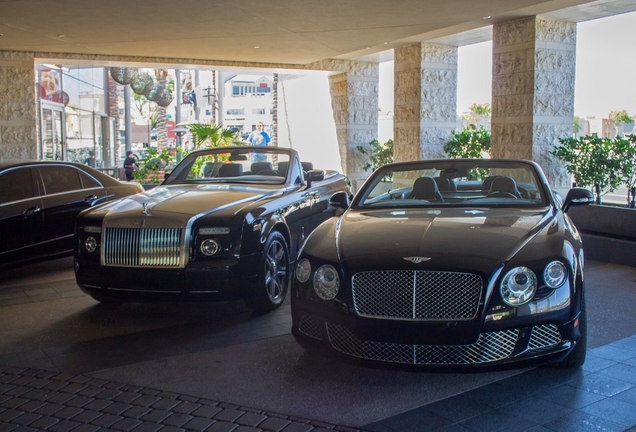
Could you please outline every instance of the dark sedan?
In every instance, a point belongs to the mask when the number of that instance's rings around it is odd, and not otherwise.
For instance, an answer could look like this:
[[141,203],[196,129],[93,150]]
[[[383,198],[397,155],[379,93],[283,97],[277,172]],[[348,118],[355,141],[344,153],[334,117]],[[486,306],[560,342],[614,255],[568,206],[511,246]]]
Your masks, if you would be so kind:
[[288,290],[295,257],[301,244],[317,225],[334,215],[336,209],[328,204],[330,197],[339,190],[349,194],[349,180],[337,172],[314,169],[312,164],[301,161],[297,152],[291,149],[271,147],[222,147],[192,152],[184,159],[161,185],[147,192],[80,214],[77,226],[77,253],[75,259],[76,280],[83,291],[102,302],[145,301],[219,301],[243,298],[257,310],[271,310],[281,305]]
[[74,246],[74,230],[76,216],[83,210],[104,202],[141,192],[143,188],[138,184],[119,181],[97,170],[81,164],[55,161],[2,161],[0,165],[0,229],[2,241],[0,243],[0,268],[6,268],[32,262],[72,255]]
[[299,255],[292,287],[293,336],[307,349],[322,348],[346,358],[367,363],[438,369],[511,367],[549,363],[576,368],[584,363],[586,346],[586,314],[583,275],[583,251],[580,236],[565,212],[569,206],[592,202],[592,193],[584,189],[571,189],[564,202],[551,191],[539,166],[530,161],[453,159],[396,163],[377,169],[350,203],[347,194],[335,194],[331,204],[342,208],[344,213],[325,222],[311,234]]

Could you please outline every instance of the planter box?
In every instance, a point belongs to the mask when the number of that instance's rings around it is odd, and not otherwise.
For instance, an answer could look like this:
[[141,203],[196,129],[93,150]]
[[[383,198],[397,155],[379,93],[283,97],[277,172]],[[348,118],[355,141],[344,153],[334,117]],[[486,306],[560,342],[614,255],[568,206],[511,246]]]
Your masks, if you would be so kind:
[[570,208],[568,215],[572,220],[582,236],[586,258],[594,260],[616,263],[621,265],[636,266],[636,209],[603,205],[589,205]]

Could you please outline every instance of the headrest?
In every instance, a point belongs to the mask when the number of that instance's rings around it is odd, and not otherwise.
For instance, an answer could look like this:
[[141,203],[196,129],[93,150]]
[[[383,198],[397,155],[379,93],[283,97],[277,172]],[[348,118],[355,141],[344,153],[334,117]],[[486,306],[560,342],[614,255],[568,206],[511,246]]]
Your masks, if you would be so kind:
[[272,165],[270,162],[255,162],[251,164],[251,166],[250,170],[252,174],[258,174],[258,172],[268,170],[270,171],[273,170]]
[[242,165],[239,164],[227,163],[221,166],[219,170],[219,177],[234,177],[241,176],[242,174]]

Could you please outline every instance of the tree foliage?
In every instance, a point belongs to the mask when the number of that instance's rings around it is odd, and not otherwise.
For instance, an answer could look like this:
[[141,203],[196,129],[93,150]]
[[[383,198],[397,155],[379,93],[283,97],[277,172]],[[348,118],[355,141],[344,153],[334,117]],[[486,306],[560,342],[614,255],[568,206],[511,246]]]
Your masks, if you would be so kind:
[[577,139],[573,138],[559,138],[560,145],[557,145],[551,153],[566,164],[566,170],[573,175],[578,186],[587,187],[593,187],[597,196],[597,203],[601,204],[601,194],[613,191],[623,184],[632,188],[636,182],[634,170],[636,169],[636,135],[630,135],[623,137],[619,136],[613,139],[588,135]]
[[444,151],[452,158],[480,158],[490,154],[491,137],[489,131],[482,127],[478,128],[468,127],[459,132],[453,132],[451,138],[444,146]]
[[231,145],[238,135],[238,131],[234,129],[224,129],[222,124],[215,124],[214,122],[207,123],[199,123],[187,125],[192,135],[194,150],[203,147],[218,147]]
[[469,110],[476,115],[484,117],[492,115],[491,114],[491,107],[489,103],[480,104],[474,103],[469,106]]
[[372,140],[369,144],[368,148],[361,146],[356,147],[359,152],[365,156],[367,156],[369,160],[362,168],[366,171],[374,171],[379,167],[393,162],[393,157],[394,143],[391,139],[384,143],[379,143],[378,140]]
[[609,114],[609,119],[613,121],[615,123],[621,123],[625,124],[633,122],[633,118],[628,114],[626,110],[618,110],[616,111],[611,111]]

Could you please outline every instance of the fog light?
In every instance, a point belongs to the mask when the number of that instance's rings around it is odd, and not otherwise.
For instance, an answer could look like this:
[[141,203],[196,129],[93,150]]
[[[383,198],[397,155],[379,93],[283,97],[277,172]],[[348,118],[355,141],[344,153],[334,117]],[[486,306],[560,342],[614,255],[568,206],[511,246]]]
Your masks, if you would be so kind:
[[206,256],[212,256],[216,254],[220,249],[220,245],[216,240],[212,239],[205,239],[201,244],[200,249],[202,253]]
[[92,253],[97,249],[97,242],[95,238],[91,236],[90,236],[85,239],[85,241],[84,245],[87,252]]

